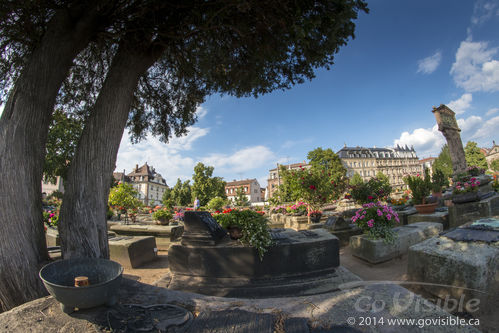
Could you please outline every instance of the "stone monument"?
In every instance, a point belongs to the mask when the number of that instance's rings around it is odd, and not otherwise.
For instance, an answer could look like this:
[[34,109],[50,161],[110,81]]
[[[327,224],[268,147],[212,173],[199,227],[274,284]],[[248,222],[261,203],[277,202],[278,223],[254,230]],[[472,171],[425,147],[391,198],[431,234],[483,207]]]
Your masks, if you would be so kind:
[[456,121],[454,112],[442,103],[438,108],[434,107],[432,111],[435,115],[438,126],[438,130],[441,131],[446,139],[449,149],[453,166],[453,173],[456,174],[466,171],[467,166],[463,147],[460,135],[460,130]]
[[253,298],[310,295],[337,290],[340,284],[359,279],[339,266],[339,239],[324,229],[296,231],[291,229],[272,229],[273,244],[265,254],[261,261],[255,248],[243,245],[237,241],[231,240],[208,212],[185,212],[185,230],[181,244],[171,245],[169,252],[169,265],[172,275],[168,288],[172,289],[217,296]]

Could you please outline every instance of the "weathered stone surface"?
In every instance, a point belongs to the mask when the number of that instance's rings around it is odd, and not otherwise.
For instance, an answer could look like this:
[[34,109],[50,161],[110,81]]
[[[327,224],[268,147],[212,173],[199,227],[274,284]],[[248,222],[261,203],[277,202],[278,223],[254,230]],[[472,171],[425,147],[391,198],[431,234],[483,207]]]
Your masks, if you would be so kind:
[[61,246],[60,245],[60,240],[59,235],[57,229],[49,227],[47,227],[47,229],[45,233],[47,247]]
[[350,239],[350,245],[353,255],[374,264],[390,260],[408,252],[409,247],[431,237],[438,235],[443,230],[442,223],[426,222],[418,222],[413,224],[394,228],[398,237],[393,244],[385,244],[382,239],[374,240],[369,239],[366,235],[352,236]]
[[330,228],[328,229],[336,231],[339,230],[350,229],[350,223],[346,222],[344,218],[340,216],[330,216],[325,223],[325,227]]
[[444,236],[429,239],[410,248],[408,258],[408,270],[409,280],[426,283],[419,287],[432,294],[443,299],[448,296],[458,299],[463,296],[465,304],[474,299],[479,300],[479,313],[490,313],[497,310],[499,306],[499,243],[488,244],[483,242],[467,242],[455,241]]
[[319,223],[309,223],[308,220],[308,216],[304,215],[306,216],[283,216],[284,222],[284,227],[286,228],[290,228],[298,231],[301,230],[307,230],[321,228],[324,224],[327,221],[328,217],[324,215],[321,218]]
[[435,212],[431,214],[414,214],[406,217],[409,225],[412,224],[419,222],[431,222],[440,223],[442,224],[444,229],[448,229],[449,225],[448,217],[449,213],[447,211],[443,212]]
[[195,246],[198,245],[205,245],[210,246],[215,245],[222,240],[228,238],[227,231],[220,226],[213,218],[209,212],[199,211],[186,211],[184,217],[184,224],[185,230],[182,239],[181,244],[186,246],[191,245]]
[[[267,299],[250,299],[222,298],[182,292],[152,286],[124,278],[119,293],[119,304],[140,304],[144,306],[168,303],[181,306],[191,311],[200,311],[199,316],[193,319],[184,327],[187,332],[205,333],[212,332],[238,332],[256,333],[279,332],[292,332],[306,333],[333,332],[397,332],[418,333],[423,330],[416,325],[372,326],[359,325],[359,317],[383,317],[385,321],[399,318],[420,321],[449,317],[456,319],[440,308],[427,302],[419,296],[398,285],[360,285],[355,288],[311,296]],[[51,297],[45,297],[25,304],[10,311],[0,314],[0,331],[11,332],[109,332],[108,313],[116,308],[100,307],[83,311],[78,311],[69,316],[62,312],[57,302]],[[435,326],[424,326],[424,332],[454,333],[459,332],[480,332],[470,325],[462,327],[453,325]],[[269,314],[272,316],[273,327],[269,330],[263,330],[255,325],[267,322]],[[351,326],[347,320],[352,317],[358,320]],[[206,326],[198,325],[197,320],[202,320]],[[370,307],[375,301],[378,308]],[[235,318],[240,318],[236,324]],[[212,327],[215,322],[218,327]]]
[[123,236],[154,236],[156,239],[156,246],[161,250],[168,250],[172,242],[179,240],[182,235],[184,231],[184,227],[180,225],[178,226],[145,225],[127,224],[129,225],[119,224],[111,226],[111,230],[117,234]]
[[170,288],[187,291],[220,296],[257,297],[287,295],[293,294],[298,295],[312,294],[337,288],[338,280],[342,281],[343,277],[338,277],[335,270],[339,265],[339,240],[324,229],[297,231],[289,229],[273,230],[274,245],[266,252],[261,261],[255,248],[242,245],[235,241],[228,241],[212,246],[195,246],[173,245],[169,251],[169,265],[173,276],[170,284]]
[[469,222],[471,222],[480,218],[494,216],[499,214],[499,194],[496,193],[492,196],[480,201],[460,204],[455,204],[449,207],[449,228],[454,228]]
[[109,245],[110,259],[120,263],[123,267],[130,268],[135,268],[139,267],[145,263],[152,261],[156,258],[156,246],[155,237],[151,236],[122,236],[109,239]]

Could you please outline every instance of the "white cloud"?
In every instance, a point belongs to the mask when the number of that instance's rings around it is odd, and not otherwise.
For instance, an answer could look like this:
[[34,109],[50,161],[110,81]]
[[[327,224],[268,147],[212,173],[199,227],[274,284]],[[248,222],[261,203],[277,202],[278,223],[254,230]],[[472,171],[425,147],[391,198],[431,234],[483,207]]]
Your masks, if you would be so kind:
[[442,56],[440,51],[437,51],[436,53],[430,56],[425,58],[418,61],[418,68],[417,73],[430,74],[434,72],[437,69],[441,62]]
[[445,139],[442,134],[438,130],[438,126],[436,125],[431,128],[426,129],[422,128],[415,129],[412,133],[406,132],[408,131],[402,133],[399,139],[394,140],[395,147],[397,144],[401,145],[413,146],[417,153],[420,158],[425,157],[431,155],[435,156],[435,152],[438,152],[443,144],[445,144]]
[[480,125],[470,137],[471,140],[480,140],[483,142],[490,142],[496,138],[499,131],[499,116],[495,117],[479,124]]
[[463,113],[470,107],[472,99],[472,94],[468,93],[464,93],[459,99],[452,101],[447,104],[447,106],[457,114],[461,114]]
[[499,4],[491,1],[477,1],[474,7],[473,15],[471,19],[471,23],[475,25],[479,25],[487,21],[495,16],[499,16]]
[[215,167],[221,169],[221,172],[229,171],[235,173],[241,173],[267,165],[271,161],[275,160],[275,154],[267,147],[260,145],[242,149],[237,151],[231,155],[215,153],[207,156],[201,159],[202,162]]
[[488,110],[486,114],[486,116],[490,116],[498,112],[499,110],[499,108],[492,108]]
[[492,58],[498,52],[498,48],[488,48],[488,42],[473,42],[469,40],[461,42],[456,54],[456,59],[452,67],[450,72],[457,86],[464,88],[467,91],[483,91],[490,92],[499,91],[499,61]]
[[0,107],[0,118],[3,113],[5,104],[1,104]]
[[208,112],[208,111],[205,107],[201,106],[198,106],[196,110],[196,114],[199,120],[200,119],[201,119],[205,117]]
[[[438,130],[438,126],[436,125],[431,128],[420,128],[416,129],[411,132],[403,132],[399,139],[394,140],[394,145],[413,145],[417,153],[420,158],[428,156],[437,156],[440,151],[442,146],[447,143],[444,137]],[[486,121],[484,121],[481,117],[474,115],[467,118],[460,118],[456,120],[461,131],[461,137],[463,145],[470,140],[481,140],[481,142],[490,142],[499,131],[499,116]]]
[[175,138],[171,139],[169,144],[162,143],[156,138],[152,137],[137,144],[132,144],[129,139],[129,133],[125,132],[121,142],[116,164],[116,171],[122,172],[124,168],[128,174],[136,164],[142,165],[146,162],[157,170],[166,180],[168,185],[174,185],[178,177],[184,180],[191,179],[195,162],[192,158],[183,156],[178,152],[192,149],[193,143],[200,138],[208,134],[209,130],[205,128],[191,127],[187,135],[179,138]]

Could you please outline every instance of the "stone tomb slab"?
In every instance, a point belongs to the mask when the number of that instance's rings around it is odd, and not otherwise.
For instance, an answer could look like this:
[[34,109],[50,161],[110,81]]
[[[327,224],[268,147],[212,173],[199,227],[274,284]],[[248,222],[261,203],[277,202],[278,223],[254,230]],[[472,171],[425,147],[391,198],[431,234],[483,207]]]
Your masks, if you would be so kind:
[[416,214],[408,216],[407,215],[407,220],[408,224],[413,224],[419,222],[431,222],[440,223],[443,225],[443,229],[448,229],[449,225],[448,216],[448,212],[437,212],[437,211],[431,214]]
[[437,236],[443,229],[442,224],[440,223],[428,222],[418,222],[410,225],[398,227],[394,228],[397,236],[393,244],[386,244],[380,239],[374,240],[370,239],[365,235],[352,236],[350,239],[350,246],[353,255],[374,264],[384,262],[400,256],[408,252],[409,247],[431,237]]
[[[433,295],[443,299],[450,297],[458,300],[462,298],[466,304],[475,299],[479,301],[479,313],[486,314],[496,311],[499,306],[499,242],[488,243],[482,240],[491,240],[496,237],[495,232],[483,230],[471,229],[462,233],[456,229],[441,236],[429,239],[410,248],[408,258],[408,276],[410,281],[422,282],[420,288]],[[488,232],[494,233],[489,236],[479,235]]]
[[110,227],[110,230],[121,236],[154,236],[156,239],[156,246],[161,250],[168,250],[172,243],[180,239],[184,231],[184,227],[180,225],[174,226],[150,225],[130,224],[126,225],[122,224],[117,224]]
[[136,268],[155,259],[156,257],[156,246],[155,237],[151,236],[120,236],[109,239],[109,243],[110,259],[115,261],[127,268]]
[[499,215],[499,194],[496,193],[491,196],[479,201],[459,204],[454,204],[449,207],[449,228],[454,228],[476,220],[481,218],[485,218],[497,215]]

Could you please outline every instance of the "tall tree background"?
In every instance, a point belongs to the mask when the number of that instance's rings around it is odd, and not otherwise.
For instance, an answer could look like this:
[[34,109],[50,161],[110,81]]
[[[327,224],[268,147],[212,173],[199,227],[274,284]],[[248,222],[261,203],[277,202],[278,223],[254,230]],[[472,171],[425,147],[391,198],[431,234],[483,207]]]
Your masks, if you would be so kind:
[[[264,3],[257,1],[185,1],[181,3],[148,0],[124,1],[5,1],[0,4],[1,88],[7,100],[0,122],[0,166],[4,172],[0,185],[0,192],[9,199],[0,200],[0,280],[0,304],[4,310],[45,294],[37,276],[38,267],[47,259],[41,214],[41,188],[42,170],[49,123],[57,100],[65,112],[80,112],[84,120],[84,128],[67,174],[66,190],[61,211],[60,232],[64,257],[108,257],[108,250],[105,217],[109,188],[120,140],[127,125],[137,142],[151,133],[166,142],[173,135],[182,135],[195,120],[195,110],[208,94],[219,93],[240,96],[257,96],[278,89],[287,89],[314,77],[314,68],[332,66],[335,53],[353,36],[358,11],[367,11],[366,4],[361,0],[307,1],[279,1]],[[17,253],[23,253],[23,260],[16,260]]]

